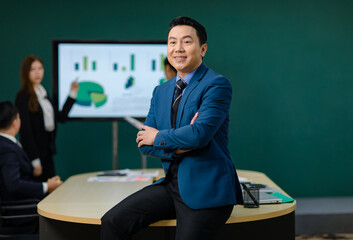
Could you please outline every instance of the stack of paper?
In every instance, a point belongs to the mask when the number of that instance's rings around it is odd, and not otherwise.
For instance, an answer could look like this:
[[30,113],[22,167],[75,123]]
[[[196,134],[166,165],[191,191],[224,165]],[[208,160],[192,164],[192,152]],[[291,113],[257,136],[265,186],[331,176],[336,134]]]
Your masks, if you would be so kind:
[[88,178],[87,181],[90,182],[129,182],[146,181],[150,181],[152,177],[157,177],[159,173],[158,171],[138,171],[127,169],[122,170],[114,171],[98,173],[97,176],[93,176]]

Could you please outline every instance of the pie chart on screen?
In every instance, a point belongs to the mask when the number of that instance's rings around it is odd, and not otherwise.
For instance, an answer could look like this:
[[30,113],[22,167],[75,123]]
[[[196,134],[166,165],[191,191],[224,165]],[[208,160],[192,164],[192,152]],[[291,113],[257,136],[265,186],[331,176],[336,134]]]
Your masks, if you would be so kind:
[[107,99],[107,95],[105,93],[104,95],[104,90],[102,86],[97,83],[90,81],[81,81],[83,82],[79,82],[79,88],[75,104],[82,106],[87,107],[91,106],[92,104],[97,108],[101,107],[102,106],[106,103]]

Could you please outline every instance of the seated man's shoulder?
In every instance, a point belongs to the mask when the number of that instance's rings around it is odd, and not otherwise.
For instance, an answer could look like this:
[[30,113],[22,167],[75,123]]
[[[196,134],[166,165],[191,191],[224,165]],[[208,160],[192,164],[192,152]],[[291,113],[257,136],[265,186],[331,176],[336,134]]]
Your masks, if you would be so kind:
[[16,147],[13,142],[12,144],[9,140],[8,142],[0,140],[0,160],[6,160],[6,156],[11,155],[15,155],[19,154],[19,151],[17,151]]
[[3,152],[14,151],[14,144],[15,143],[11,142],[11,140],[3,139],[2,135],[1,137],[0,135],[0,152]]

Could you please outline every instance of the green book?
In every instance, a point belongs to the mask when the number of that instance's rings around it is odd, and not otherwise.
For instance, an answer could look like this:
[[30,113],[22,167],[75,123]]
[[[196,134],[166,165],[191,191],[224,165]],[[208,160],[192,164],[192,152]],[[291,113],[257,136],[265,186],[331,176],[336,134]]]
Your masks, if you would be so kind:
[[294,201],[295,200],[278,192],[275,192],[270,194],[272,195],[279,198],[283,199],[283,202],[281,203],[289,203]]

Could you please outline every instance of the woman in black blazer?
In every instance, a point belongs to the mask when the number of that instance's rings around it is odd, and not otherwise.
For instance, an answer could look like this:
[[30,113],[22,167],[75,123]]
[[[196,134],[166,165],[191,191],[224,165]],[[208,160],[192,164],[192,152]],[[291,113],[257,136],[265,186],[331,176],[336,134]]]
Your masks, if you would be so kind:
[[55,138],[57,126],[57,121],[63,122],[67,119],[69,111],[75,102],[79,86],[77,82],[72,82],[70,93],[61,112],[56,112],[53,107],[51,100],[45,89],[41,84],[44,74],[43,62],[38,56],[30,55],[23,60],[20,71],[21,81],[21,87],[16,97],[15,103],[19,110],[21,119],[20,140],[25,151],[31,160],[34,168],[34,174],[38,177],[37,181],[47,181],[48,178],[55,176],[55,168],[53,156],[56,152],[55,142]]

